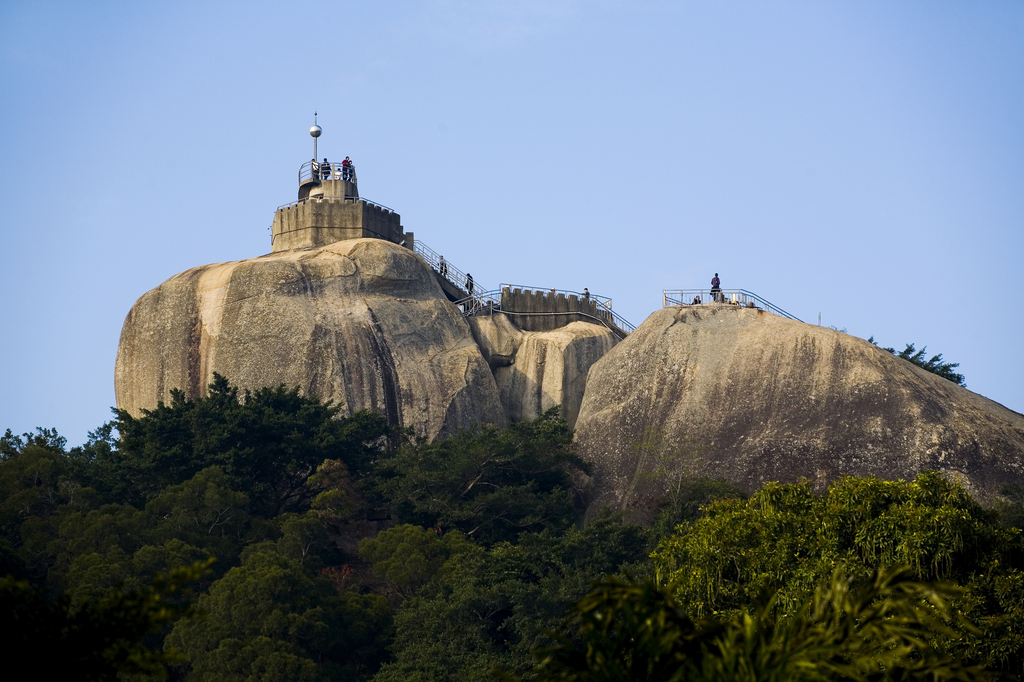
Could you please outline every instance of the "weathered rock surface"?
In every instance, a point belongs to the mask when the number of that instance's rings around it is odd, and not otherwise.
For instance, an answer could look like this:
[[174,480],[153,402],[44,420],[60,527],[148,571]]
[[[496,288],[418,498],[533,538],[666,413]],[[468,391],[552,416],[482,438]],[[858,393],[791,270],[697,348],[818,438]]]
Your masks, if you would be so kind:
[[592,510],[605,505],[620,509],[640,504],[663,491],[681,471],[721,477],[749,491],[770,480],[789,482],[805,476],[820,487],[844,474],[907,479],[924,470],[940,470],[983,499],[997,493],[1004,484],[1024,481],[1024,417],[853,336],[750,309],[708,307],[665,308],[654,313],[632,334],[595,364],[591,371],[576,428],[580,454],[595,464]]
[[342,405],[348,413],[367,408],[380,412],[392,423],[412,426],[417,433],[432,439],[478,422],[505,423],[495,381],[462,316],[445,298],[429,268],[412,251],[379,239],[354,239],[318,248],[287,250],[248,260],[197,267],[175,276],[138,299],[124,322],[114,371],[117,406],[134,414],[170,400],[170,389],[181,388],[190,399],[204,394],[215,370],[241,387],[253,389],[282,384]]
[[605,327],[583,322],[574,322],[552,331],[523,332],[503,314],[470,318],[471,328],[481,350],[494,372],[503,408],[511,421],[534,419],[552,406],[561,404],[561,413],[571,427],[575,424],[582,400],[590,367],[618,343],[618,337]]

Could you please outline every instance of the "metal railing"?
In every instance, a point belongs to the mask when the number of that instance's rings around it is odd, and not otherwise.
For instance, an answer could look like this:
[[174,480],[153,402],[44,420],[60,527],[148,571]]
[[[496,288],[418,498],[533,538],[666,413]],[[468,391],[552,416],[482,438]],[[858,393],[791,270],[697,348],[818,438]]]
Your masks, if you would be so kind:
[[486,312],[500,311],[500,305],[501,301],[500,290],[494,290],[490,291],[477,292],[470,296],[457,300],[454,303],[465,316],[469,316]]
[[663,290],[663,307],[698,305],[734,305],[755,308],[797,321],[803,321],[798,318],[751,292],[741,289],[726,290],[722,289],[714,292],[710,289],[682,289],[678,290]]
[[574,295],[581,301],[592,299],[597,305],[598,317],[582,311],[567,311],[551,312],[550,314],[570,315],[577,314],[592,318],[610,328],[615,327],[628,334],[635,329],[633,325],[612,310],[612,298],[568,290],[560,290],[502,283],[498,289],[489,290],[474,279],[474,288],[472,292],[468,291],[466,285],[467,274],[456,267],[446,260],[442,261],[442,256],[421,241],[415,239],[413,250],[438,274],[469,295],[454,303],[465,316],[501,311],[501,291],[516,289],[548,295]]
[[472,293],[471,298],[478,296],[478,292],[486,291],[486,288],[474,279],[473,292],[469,292],[466,281],[468,273],[461,271],[424,243],[418,240],[414,240],[414,252],[421,256],[432,269],[458,288],[468,294]]
[[608,310],[612,310],[612,299],[608,297],[587,293],[578,292],[570,290],[563,290],[551,288],[543,288],[507,283],[502,283],[499,288],[519,289],[525,292],[541,293],[541,294],[554,296],[558,294],[562,294],[566,296],[573,295],[577,296],[580,300],[584,300],[588,298],[597,302],[599,306]]
[[631,333],[636,327],[612,310],[612,298],[588,293],[583,293],[570,290],[560,290],[552,288],[541,288],[505,283],[501,283],[501,289],[519,289],[525,292],[529,291],[550,296],[556,296],[561,293],[567,297],[574,294],[581,301],[589,299],[596,301],[599,314],[609,316],[615,325],[627,333]]
[[277,211],[287,208],[291,208],[309,201],[334,201],[357,202],[365,202],[365,203],[391,213],[397,213],[394,209],[365,198],[366,197],[338,197],[319,195],[311,195],[311,196],[284,204],[277,207]]
[[312,160],[304,163],[300,168],[298,175],[298,180],[300,184],[305,181],[313,179],[322,180],[347,180],[353,183],[357,183],[356,175],[354,165],[351,165],[346,168],[340,163],[333,163],[331,162],[325,163]]
[[[613,311],[602,304],[597,306],[597,316],[583,310],[574,310],[530,312],[511,310],[502,306],[502,292],[510,290],[508,285],[502,285],[502,289],[478,292],[459,300],[454,303],[465,316],[501,312],[514,315],[561,315],[566,316],[577,315],[588,318],[607,327],[612,331],[622,336],[631,333],[636,327]],[[543,290],[535,290],[544,293],[550,293],[550,289]],[[563,290],[559,292],[555,293],[577,293]],[[579,300],[586,300],[581,294]]]

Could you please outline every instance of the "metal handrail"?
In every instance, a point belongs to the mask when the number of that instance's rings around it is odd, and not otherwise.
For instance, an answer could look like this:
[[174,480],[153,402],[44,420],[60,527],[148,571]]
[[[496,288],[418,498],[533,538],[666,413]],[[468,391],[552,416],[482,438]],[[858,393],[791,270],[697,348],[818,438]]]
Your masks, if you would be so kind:
[[[635,326],[620,315],[612,310],[612,299],[594,294],[589,294],[589,298],[595,300],[598,304],[598,310],[601,314],[610,316],[616,325],[621,329],[629,333],[635,330]],[[539,292],[545,295],[556,295],[560,294],[569,295],[575,295],[580,300],[586,300],[587,296],[582,293],[569,290],[560,290],[552,288],[545,288],[531,287],[502,283],[501,289],[519,289],[525,291]]]
[[800,319],[769,302],[756,294],[742,289],[721,289],[714,293],[709,289],[681,289],[679,290],[663,290],[663,307],[698,305],[735,305],[746,306],[750,304],[757,308],[779,316],[802,322]]
[[635,330],[635,326],[610,309],[600,304],[597,308],[597,315],[592,315],[585,311],[575,310],[528,313],[524,312],[504,309],[501,305],[501,295],[508,285],[502,285],[501,289],[476,293],[455,302],[465,316],[470,316],[484,312],[503,312],[508,314],[531,315],[582,315],[598,321],[613,330],[618,330],[628,334]]
[[[489,290],[474,279],[474,291],[466,297],[455,302],[466,317],[485,310],[500,310],[502,290],[519,289],[525,291],[535,291],[548,295],[552,292],[556,294],[576,295],[579,300],[586,300],[586,295],[576,291],[533,287],[503,283],[495,290]],[[414,240],[413,251],[421,256],[432,269],[460,289],[465,290],[466,274],[446,260],[443,272],[441,265],[441,255],[419,240]],[[635,326],[613,311],[611,298],[590,294],[589,298],[595,300],[600,316],[608,316],[616,327],[628,334],[634,330]],[[552,314],[587,314],[580,311],[566,311]]]
[[[314,159],[301,164],[298,174],[299,184],[307,180],[318,179],[347,180],[357,185],[357,181],[354,164],[349,166],[347,174],[341,163],[328,162],[327,164],[317,161]],[[322,172],[327,165],[328,174],[328,178],[323,178]]]
[[[467,291],[466,282],[467,274],[445,260],[443,269],[440,261],[442,256],[421,241],[414,239],[413,248],[414,252],[421,256],[434,271],[461,290]],[[486,291],[486,287],[482,286],[474,277],[474,290],[471,298],[477,296],[479,292]]]
[[612,310],[612,298],[596,295],[591,293],[583,294],[585,293],[569,290],[563,290],[551,288],[545,288],[506,283],[501,283],[500,288],[520,289],[525,292],[530,291],[542,293],[546,295],[555,294],[563,294],[567,296],[571,295],[575,295],[582,300],[589,297],[591,299],[596,301],[604,308]]
[[469,316],[484,309],[496,310],[500,310],[500,290],[479,292],[455,301],[454,304],[462,311],[464,315]]
[[293,207],[311,200],[322,201],[334,201],[363,202],[391,213],[397,213],[394,209],[365,198],[366,197],[342,197],[319,195],[313,195],[278,206],[277,211],[287,208]]

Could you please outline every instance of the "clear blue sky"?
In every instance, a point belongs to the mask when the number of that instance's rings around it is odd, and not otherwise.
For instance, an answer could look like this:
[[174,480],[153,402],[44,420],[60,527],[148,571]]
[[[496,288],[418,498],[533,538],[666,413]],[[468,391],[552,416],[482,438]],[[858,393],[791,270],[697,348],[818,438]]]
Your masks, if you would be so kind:
[[961,364],[970,389],[1024,412],[1024,236],[1024,2],[539,2],[91,3],[6,0],[0,4],[0,208],[4,255],[0,278],[0,430],[55,426],[74,445],[111,416],[115,351],[124,317],[139,296],[185,268],[266,254],[274,209],[295,197],[297,167],[313,154],[307,130],[319,110],[321,157],[354,159],[364,196],[400,211],[405,228],[486,286],[506,282],[589,291],[613,297],[616,310],[637,325],[661,304],[662,289],[705,286],[717,270],[725,287],[750,289],[799,317],[898,347],[912,341]]

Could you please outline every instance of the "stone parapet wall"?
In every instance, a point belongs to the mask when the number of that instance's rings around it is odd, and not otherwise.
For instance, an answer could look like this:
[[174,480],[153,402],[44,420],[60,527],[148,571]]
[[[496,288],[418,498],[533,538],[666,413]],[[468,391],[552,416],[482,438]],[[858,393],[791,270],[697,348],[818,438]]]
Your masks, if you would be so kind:
[[365,237],[374,237],[386,239],[395,243],[400,243],[403,239],[403,232],[399,214],[393,212],[371,203],[360,201],[362,208],[362,225]]
[[593,299],[582,298],[574,294],[566,294],[562,292],[553,292],[505,287],[501,293],[501,310],[512,317],[518,327],[525,331],[552,331],[577,321],[595,323],[603,322],[615,326],[611,315]]
[[403,238],[400,215],[363,200],[323,199],[312,198],[277,209],[272,228],[272,253],[297,248],[324,246],[341,240],[363,238],[379,238],[399,244]]

